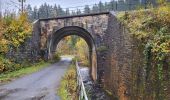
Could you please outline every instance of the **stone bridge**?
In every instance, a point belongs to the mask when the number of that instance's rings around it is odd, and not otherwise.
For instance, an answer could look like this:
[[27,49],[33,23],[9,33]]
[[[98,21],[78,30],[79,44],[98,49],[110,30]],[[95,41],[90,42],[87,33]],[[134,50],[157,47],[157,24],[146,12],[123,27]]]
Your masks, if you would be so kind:
[[130,37],[127,33],[128,33],[123,26],[117,19],[114,12],[105,12],[103,13],[87,14],[81,15],[62,17],[42,19],[40,19],[35,22],[34,22],[32,39],[34,44],[34,48],[38,51],[47,51],[45,52],[49,54],[45,57],[51,58],[53,55],[56,49],[56,47],[60,40],[66,36],[71,35],[77,35],[81,37],[86,41],[88,45],[90,50],[89,50],[91,66],[91,74],[93,79],[97,82],[101,84],[108,90],[113,94],[117,96],[122,100],[123,100],[127,99],[130,93],[131,63],[133,59],[132,58],[132,45]]
[[83,38],[87,43],[89,47],[90,60],[92,68],[91,71],[93,79],[96,80],[97,78],[97,58],[98,56],[96,50],[102,43],[103,38],[102,38],[105,33],[106,35],[106,28],[107,30],[109,12],[104,12],[106,13],[98,13],[94,14],[80,15],[65,17],[52,18],[44,19],[40,19],[34,24],[34,28],[35,42],[36,40],[38,44],[39,42],[38,48],[40,48],[40,50],[48,50],[48,58],[51,58],[55,52],[57,44],[58,44],[60,40],[66,36],[71,35],[77,35]]

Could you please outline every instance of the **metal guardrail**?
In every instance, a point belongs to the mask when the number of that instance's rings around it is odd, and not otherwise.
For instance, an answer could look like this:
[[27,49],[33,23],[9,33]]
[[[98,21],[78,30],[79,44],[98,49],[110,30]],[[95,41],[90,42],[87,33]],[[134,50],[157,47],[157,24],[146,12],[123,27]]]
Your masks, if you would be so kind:
[[79,66],[77,61],[76,62],[77,77],[77,81],[79,93],[78,92],[79,100],[88,100],[88,99],[85,89],[84,85],[80,71]]

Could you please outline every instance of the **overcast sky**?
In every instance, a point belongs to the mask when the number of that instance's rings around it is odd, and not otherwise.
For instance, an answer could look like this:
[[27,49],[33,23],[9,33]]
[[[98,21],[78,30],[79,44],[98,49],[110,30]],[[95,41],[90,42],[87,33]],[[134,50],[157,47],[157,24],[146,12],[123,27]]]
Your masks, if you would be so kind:
[[[104,2],[108,2],[112,0],[26,0],[25,5],[30,4],[33,6],[37,6],[38,7],[42,4],[46,2],[47,3],[51,5],[58,4],[56,5],[61,5],[61,7],[65,8],[70,7],[81,6],[94,4],[99,2],[100,1]],[[2,9],[12,9],[10,10],[14,9],[15,10],[19,8],[17,7],[19,4],[18,0],[0,0],[1,6],[2,4]]]

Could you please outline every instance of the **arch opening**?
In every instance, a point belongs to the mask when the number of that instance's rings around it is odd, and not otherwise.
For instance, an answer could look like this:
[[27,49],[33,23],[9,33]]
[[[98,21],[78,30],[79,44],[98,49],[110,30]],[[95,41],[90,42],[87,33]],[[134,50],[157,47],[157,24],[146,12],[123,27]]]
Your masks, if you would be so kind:
[[58,30],[53,33],[50,37],[49,44],[48,42],[49,59],[51,59],[56,51],[57,46],[61,40],[65,37],[75,35],[80,37],[87,43],[89,50],[89,55],[90,69],[90,73],[92,77],[92,78],[95,82],[97,79],[97,57],[96,53],[95,44],[93,38],[89,32],[84,29],[80,27],[74,26],[68,26],[70,27],[65,27]]

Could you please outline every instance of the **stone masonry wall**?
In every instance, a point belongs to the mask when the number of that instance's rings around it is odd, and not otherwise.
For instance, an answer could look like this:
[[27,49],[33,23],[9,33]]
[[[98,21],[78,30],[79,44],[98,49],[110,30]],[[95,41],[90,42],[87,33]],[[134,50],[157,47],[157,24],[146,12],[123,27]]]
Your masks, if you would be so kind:
[[109,16],[109,21],[108,25],[107,34],[103,37],[104,39],[104,46],[106,47],[105,60],[104,73],[104,88],[112,93],[115,99],[116,98],[122,100],[126,100],[130,99],[131,83],[131,79],[132,53],[132,48],[131,39],[128,33],[124,28],[122,24],[118,21],[113,12],[111,12]]
[[[145,85],[145,80],[144,61],[144,57],[143,50],[140,46],[138,41],[133,38],[122,23],[117,19],[115,13],[111,12],[109,16],[108,28],[105,35],[103,37],[103,42],[105,47],[103,59],[104,65],[103,63],[104,75],[104,88],[112,94],[114,99],[117,100],[117,99],[122,100],[144,100],[147,93],[144,91]],[[152,91],[151,86],[147,88],[149,94]]]
[[41,29],[40,33],[41,37],[40,36],[41,40],[40,39],[41,43],[41,49],[47,48],[47,40],[49,36],[50,35],[54,34],[56,31],[64,27],[73,26],[77,26],[87,30],[92,36],[94,39],[95,41],[97,35],[98,36],[103,36],[105,33],[106,28],[107,30],[108,18],[108,14],[103,14],[99,15],[85,16],[76,17],[60,18],[59,18],[40,20],[40,31]]

